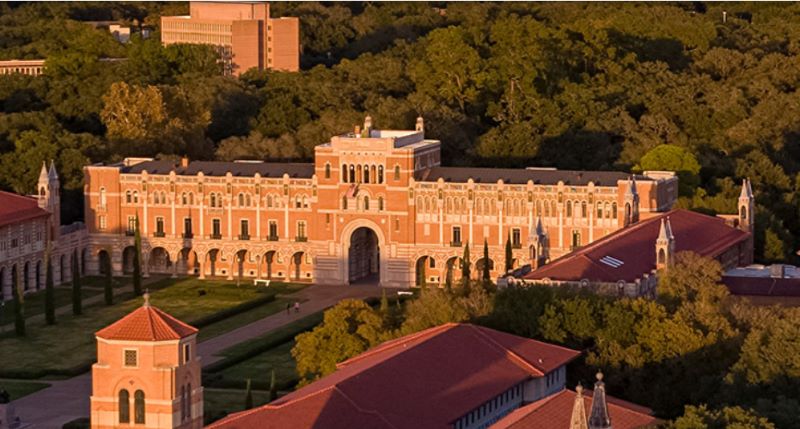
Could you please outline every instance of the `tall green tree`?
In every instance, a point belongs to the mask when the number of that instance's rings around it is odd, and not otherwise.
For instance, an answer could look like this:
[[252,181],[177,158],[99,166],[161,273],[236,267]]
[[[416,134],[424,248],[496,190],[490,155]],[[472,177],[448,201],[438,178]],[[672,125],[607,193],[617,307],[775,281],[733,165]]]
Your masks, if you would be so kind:
[[22,282],[19,275],[16,270],[12,273],[14,274],[12,289],[12,297],[14,302],[15,332],[17,336],[26,336],[26,323],[24,313],[24,296]]
[[511,240],[510,235],[508,235],[507,240],[505,246],[505,272],[507,273],[513,269],[513,254]]
[[465,292],[468,292],[470,285],[470,280],[471,274],[469,244],[468,240],[464,245],[462,260],[462,285]]
[[73,256],[72,261],[72,309],[73,315],[82,315],[82,298],[80,278],[79,265],[78,258],[75,256]]
[[113,297],[113,286],[112,265],[111,261],[110,256],[103,258],[103,262],[105,272],[104,293],[104,300],[106,305],[113,305],[114,300]]
[[482,279],[485,283],[491,281],[490,271],[488,243],[486,238],[484,239],[483,254],[483,266],[481,267],[482,271]]
[[248,378],[246,381],[246,390],[245,397],[244,410],[248,410],[253,408],[253,397],[251,387],[251,379]]
[[55,306],[55,296],[51,251],[51,242],[48,240],[46,247],[44,260],[45,266],[45,298],[44,302],[45,308],[45,317],[47,325],[52,325],[56,323]]
[[277,386],[275,370],[273,368],[271,371],[270,383],[269,392],[269,401],[271,402],[277,399],[278,395],[277,394]]
[[137,296],[142,294],[142,281],[141,258],[141,237],[139,217],[137,212],[135,219],[134,244],[133,267],[133,284],[134,292]]

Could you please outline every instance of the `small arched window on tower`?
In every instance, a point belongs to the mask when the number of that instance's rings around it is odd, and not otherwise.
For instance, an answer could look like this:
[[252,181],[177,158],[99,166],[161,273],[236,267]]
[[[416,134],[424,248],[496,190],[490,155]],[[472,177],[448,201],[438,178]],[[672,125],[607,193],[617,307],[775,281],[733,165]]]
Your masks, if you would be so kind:
[[133,193],[133,202],[136,204],[138,204],[139,200],[138,197],[138,193],[139,192],[135,191]]
[[131,202],[132,204],[132,192],[129,190],[127,190],[126,193],[126,203],[130,204]]
[[381,165],[379,165],[377,169],[377,182],[378,184],[382,184],[383,182],[383,166]]
[[666,259],[666,255],[664,250],[663,248],[658,250],[658,265],[661,266],[665,265]]
[[347,196],[346,195],[342,197],[342,208],[343,210],[347,210],[348,206]]
[[395,181],[400,180],[400,167],[399,165],[395,165],[394,170],[394,179]]
[[330,163],[326,163],[325,166],[325,178],[328,179],[331,177],[331,167]]
[[266,204],[268,208],[272,208],[273,206],[273,197],[272,195],[268,195],[266,200]]
[[588,214],[587,209],[587,203],[586,201],[582,201],[581,204],[581,217],[583,218],[587,218]]
[[187,195],[185,192],[181,194],[181,203],[182,205],[186,205],[188,204],[188,200]]
[[215,207],[216,207],[217,202],[217,198],[215,193],[211,193],[210,196],[210,207],[214,208]]
[[365,195],[363,199],[363,208],[364,210],[368,210],[370,209],[369,204],[369,196],[367,196]]
[[571,201],[567,201],[566,204],[566,217],[572,217],[572,203]]
[[740,223],[742,224],[746,224],[747,220],[747,207],[743,205],[740,208]]
[[118,399],[118,419],[119,423],[130,423],[130,403],[129,392],[125,389],[119,390]]
[[239,193],[238,196],[238,206],[240,207],[244,207],[245,204],[244,195],[243,193]]
[[347,168],[346,164],[342,164],[341,169],[341,178],[342,182],[347,183],[348,181]]
[[350,166],[349,164],[349,182],[351,183],[355,183],[356,181],[355,170],[355,166],[351,164]]
[[46,192],[46,191],[45,187],[41,187],[40,190],[40,196],[43,197],[45,196]]
[[303,208],[307,208],[309,207],[308,203],[307,198],[308,197],[304,196],[302,198],[302,206]]
[[107,201],[106,193],[106,189],[103,187],[101,187],[100,190],[100,206],[102,207],[106,207]]
[[137,390],[134,395],[134,424],[145,424],[145,393],[141,390]]
[[379,211],[383,211],[384,209],[384,199],[381,195],[381,197],[378,197],[378,209]]

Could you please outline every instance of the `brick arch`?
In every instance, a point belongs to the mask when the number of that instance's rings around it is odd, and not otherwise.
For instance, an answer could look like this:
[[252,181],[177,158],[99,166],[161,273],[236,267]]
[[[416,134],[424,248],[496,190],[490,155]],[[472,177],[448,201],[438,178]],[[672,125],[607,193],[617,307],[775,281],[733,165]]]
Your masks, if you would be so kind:
[[359,219],[349,222],[343,229],[340,237],[343,274],[342,279],[349,282],[349,252],[353,233],[360,228],[368,228],[374,233],[378,241],[377,245],[380,250],[379,261],[379,284],[383,282],[387,277],[387,241],[382,229],[377,223],[367,219]]

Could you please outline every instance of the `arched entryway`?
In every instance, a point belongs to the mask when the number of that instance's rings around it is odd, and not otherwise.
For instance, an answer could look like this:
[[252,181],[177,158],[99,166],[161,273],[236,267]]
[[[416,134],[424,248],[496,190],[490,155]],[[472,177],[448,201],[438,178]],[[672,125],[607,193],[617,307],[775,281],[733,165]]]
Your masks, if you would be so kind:
[[111,269],[111,261],[109,253],[105,250],[98,251],[98,273],[102,275],[106,275]]
[[42,277],[42,263],[43,262],[39,261],[36,263],[35,276],[35,286],[37,290],[41,289]]
[[378,237],[372,229],[367,227],[360,227],[353,232],[350,238],[350,242],[348,254],[348,282],[352,284],[356,282],[379,282],[380,278],[380,249]]
[[291,279],[296,281],[303,280],[303,269],[305,253],[301,251],[293,254],[290,261],[290,273]]
[[189,248],[183,248],[179,254],[179,258],[177,262],[178,266],[177,268],[179,273],[189,275],[194,275],[199,274],[199,263],[198,258],[196,252]]
[[247,250],[241,249],[234,255],[232,274],[236,276],[240,279],[245,276],[245,264],[247,257]]
[[435,259],[429,256],[423,256],[417,259],[415,269],[415,285],[419,287],[426,286],[429,282],[430,274],[436,268]]
[[63,284],[65,280],[65,276],[67,272],[66,261],[66,257],[63,253],[59,259],[59,277],[58,284]]
[[123,274],[132,274],[134,270],[134,266],[135,248],[134,246],[129,246],[124,248],[123,253]]
[[449,258],[446,264],[446,271],[445,284],[450,284],[450,286],[454,286],[461,282],[463,265],[460,257],[455,256],[450,258]]
[[30,288],[30,272],[29,263],[25,262],[23,270],[23,289],[27,292]]
[[157,247],[152,249],[148,263],[150,273],[172,273],[172,262],[167,251],[161,247]]

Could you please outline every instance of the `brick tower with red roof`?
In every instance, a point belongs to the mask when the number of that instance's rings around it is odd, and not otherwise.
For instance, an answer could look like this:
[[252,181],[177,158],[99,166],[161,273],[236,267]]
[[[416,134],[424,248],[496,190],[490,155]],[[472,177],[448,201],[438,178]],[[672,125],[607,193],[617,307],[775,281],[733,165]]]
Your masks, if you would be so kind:
[[92,366],[91,428],[99,429],[135,426],[151,428],[176,428],[187,429],[202,428],[203,418],[203,390],[201,384],[201,366],[196,355],[196,345],[197,329],[150,305],[149,294],[145,292],[143,305],[113,324],[97,332],[97,362]]

